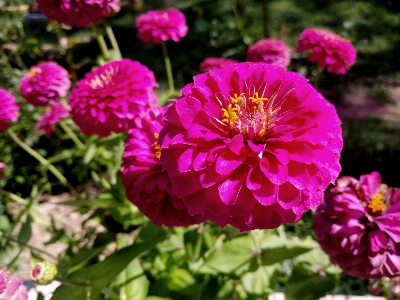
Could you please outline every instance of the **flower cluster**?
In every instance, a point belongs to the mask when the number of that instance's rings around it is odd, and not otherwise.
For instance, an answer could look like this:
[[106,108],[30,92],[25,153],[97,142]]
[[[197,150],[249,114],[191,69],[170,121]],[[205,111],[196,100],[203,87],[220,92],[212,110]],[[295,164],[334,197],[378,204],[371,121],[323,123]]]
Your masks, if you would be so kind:
[[377,171],[366,175],[362,175],[359,180],[348,176],[342,177],[337,180],[336,185],[327,191],[324,202],[318,208],[315,218],[315,231],[322,249],[329,255],[332,263],[337,264],[349,275],[362,278],[377,279],[384,276],[391,277],[400,275],[400,233],[398,223],[400,216],[400,189],[389,188],[381,182],[381,177]]
[[16,100],[14,96],[6,90],[1,88],[0,89],[0,131],[4,131],[8,129],[9,127],[9,122],[12,121],[16,121],[18,118],[19,104],[18,106],[15,102]]
[[288,46],[282,41],[278,39],[272,38],[265,38],[255,43],[248,48],[246,56],[246,61],[253,62],[263,62],[271,64],[276,66],[280,66],[286,68],[289,66],[291,58],[290,50]]
[[137,61],[132,61],[128,59],[121,59],[123,60],[114,61],[101,66],[86,74],[84,78],[78,81],[76,86],[71,93],[69,102],[71,109],[71,114],[72,118],[75,122],[86,135],[96,134],[102,137],[108,136],[113,132],[117,133],[126,132],[134,125],[134,119],[137,114],[157,104],[157,99],[152,89],[157,86],[153,72]]
[[239,62],[233,59],[224,58],[216,57],[208,57],[201,62],[200,67],[200,71],[204,72],[212,70],[219,69],[238,63]]
[[28,300],[28,295],[26,287],[23,284],[22,280],[18,277],[14,275],[10,274],[10,272],[6,269],[0,268],[0,300]]
[[61,0],[57,1],[51,0],[37,0],[38,7],[48,19],[55,20],[60,24],[64,24],[68,26],[86,27],[92,22],[99,22],[102,18],[111,16],[117,13],[120,9],[120,5],[119,0]]
[[300,35],[296,52],[301,52],[311,50],[308,60],[311,62],[316,62],[319,67],[327,67],[327,71],[334,74],[346,74],[348,69],[355,63],[357,54],[355,49],[351,42],[336,34],[330,31],[322,29],[317,29],[307,28]]
[[65,96],[71,85],[71,81],[68,77],[68,72],[61,66],[54,62],[44,62],[32,67],[32,68],[25,74],[20,83],[20,87],[21,93],[27,102],[35,106],[43,106],[52,105],[59,101],[60,98]]
[[141,15],[136,19],[137,37],[144,43],[148,44],[152,42],[156,44],[161,44],[161,43],[171,39],[176,42],[177,42],[187,34],[188,29],[186,22],[185,15],[177,9],[170,8],[165,11],[159,10],[151,10]]
[[48,108],[48,109],[41,117],[38,121],[36,125],[36,128],[45,132],[46,137],[50,137],[50,134],[55,131],[55,127],[54,125],[62,119],[68,116],[69,114],[68,108],[63,104],[61,103],[57,103],[52,106]]
[[282,224],[298,221],[305,211],[318,206],[328,185],[336,180],[340,170],[339,158],[342,145],[340,121],[332,104],[327,101],[300,75],[269,64],[259,63],[241,63],[212,71],[194,77],[194,82],[181,89],[182,94],[166,112],[164,120],[166,124],[161,131],[159,141],[162,153],[160,160],[163,170],[168,172],[172,186],[172,193],[182,200],[190,215],[202,214],[208,219],[222,227],[228,224],[243,230],[275,228]]
[[163,125],[162,119],[165,108],[155,107],[136,118],[133,126],[125,143],[125,150],[123,155],[122,168],[120,176],[126,189],[127,198],[134,204],[150,219],[157,225],[176,226],[186,226],[199,223],[205,220],[202,215],[189,215],[186,208],[180,200],[172,193],[170,180],[167,173],[162,171],[159,161],[161,154],[161,149],[158,143],[158,137]]

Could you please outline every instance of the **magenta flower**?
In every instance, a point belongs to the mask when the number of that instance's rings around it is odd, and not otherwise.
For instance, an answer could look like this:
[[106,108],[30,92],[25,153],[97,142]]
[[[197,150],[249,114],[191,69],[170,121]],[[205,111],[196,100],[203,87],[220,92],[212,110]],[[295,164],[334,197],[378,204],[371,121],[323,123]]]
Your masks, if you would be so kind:
[[173,193],[182,200],[190,215],[203,214],[210,220],[222,227],[229,224],[243,230],[275,228],[282,224],[299,221],[304,212],[319,205],[323,197],[323,192],[330,183],[335,181],[340,170],[339,159],[342,143],[340,121],[333,106],[300,75],[265,63],[241,63],[212,71],[194,77],[194,83],[187,85],[181,90],[182,94],[165,114],[166,125],[159,134],[162,153],[160,163],[171,179]]
[[134,119],[142,110],[147,110],[149,106],[153,106],[157,104],[157,99],[152,89],[157,86],[153,72],[137,61],[132,61],[128,59],[123,59],[118,61],[114,61],[101,66],[86,74],[84,78],[78,81],[77,85],[70,95],[70,105],[72,118],[86,135],[96,134],[102,137],[108,136],[113,132],[117,133],[126,132],[134,125]]
[[344,272],[352,276],[373,279],[377,279],[384,276],[391,277],[400,275],[400,228],[399,224],[400,214],[400,189],[393,189],[381,184],[381,178],[378,172],[361,176],[359,181],[354,178],[346,176],[338,179],[335,186],[329,189],[325,196],[325,201],[318,207],[315,217],[315,231],[322,249],[330,256],[331,262],[340,266]]
[[177,42],[187,34],[188,29],[186,22],[185,15],[181,11],[171,8],[166,11],[158,10],[151,10],[138,16],[136,20],[137,36],[142,42],[148,44],[152,42],[156,44],[161,44],[161,43],[171,39],[176,42]]
[[126,188],[126,197],[134,204],[150,219],[157,225],[176,226],[186,226],[199,223],[206,219],[198,214],[192,216],[188,214],[186,207],[183,205],[182,200],[178,198],[172,193],[170,180],[168,176],[167,172],[161,170],[161,166],[159,162],[161,154],[161,149],[158,143],[158,139],[159,133],[163,126],[162,118],[164,109],[156,106],[152,109],[143,113],[135,119],[135,124],[131,130],[125,144],[125,150],[123,155],[121,176],[123,183]]
[[12,121],[16,121],[18,118],[19,104],[18,106],[15,102],[16,100],[14,96],[6,90],[1,88],[0,89],[0,131],[4,131],[8,129],[9,127],[9,122]]
[[327,71],[334,74],[346,74],[348,69],[355,63],[357,54],[355,49],[351,42],[336,34],[327,30],[321,29],[313,29],[307,28],[300,35],[296,52],[301,52],[311,50],[311,52],[308,58],[309,61],[315,63],[320,67],[327,67]]
[[239,62],[237,61],[232,59],[216,57],[208,57],[201,62],[200,67],[200,71],[204,72],[212,70],[219,69],[226,67],[230,65],[236,64]]
[[28,300],[28,295],[26,287],[23,284],[22,280],[18,277],[10,274],[8,270],[0,268],[0,300]]
[[291,55],[289,47],[282,41],[278,39],[272,38],[265,38],[255,43],[248,48],[246,57],[246,61],[253,62],[263,62],[271,64],[276,66],[280,66],[286,68],[290,65]]
[[92,22],[98,23],[102,18],[115,15],[120,9],[120,5],[119,0],[56,0],[58,1],[50,0],[37,0],[38,7],[48,19],[55,20],[60,24],[64,24],[68,26],[86,27]]
[[44,106],[51,105],[59,101],[60,97],[65,97],[72,83],[68,77],[68,72],[61,66],[54,62],[43,62],[31,68],[28,73],[25,74],[20,83],[20,88],[22,96],[24,97],[26,101],[35,106]]
[[56,103],[56,104],[50,107],[49,108],[39,119],[36,125],[36,128],[45,132],[46,137],[50,137],[50,134],[55,131],[55,124],[61,120],[62,119],[68,116],[69,114],[68,108],[66,107],[61,103]]

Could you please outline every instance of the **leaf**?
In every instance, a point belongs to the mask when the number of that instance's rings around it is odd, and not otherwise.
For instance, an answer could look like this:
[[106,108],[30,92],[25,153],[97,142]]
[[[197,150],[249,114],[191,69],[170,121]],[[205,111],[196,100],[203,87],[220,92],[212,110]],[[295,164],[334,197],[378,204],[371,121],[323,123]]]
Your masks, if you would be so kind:
[[22,244],[26,244],[30,239],[32,235],[31,221],[31,217],[29,214],[26,219],[21,228],[20,232],[18,236],[18,242]]
[[196,262],[204,251],[203,234],[199,233],[197,228],[190,228],[189,230],[185,232],[184,236],[184,240],[186,252],[189,258],[192,262]]
[[119,291],[119,295],[121,300],[129,299],[130,300],[142,300],[146,298],[148,292],[149,284],[150,284],[146,276],[140,263],[138,258],[136,258],[119,274],[116,280],[115,284]]
[[87,164],[95,157],[97,150],[97,146],[93,143],[89,145],[83,159],[83,163],[86,164]]
[[151,223],[148,223],[147,226],[142,229],[134,245],[126,247],[115,252],[100,262],[76,271],[66,279],[77,284],[74,286],[63,284],[55,290],[52,299],[63,299],[86,300],[88,292],[91,296],[87,299],[98,299],[101,290],[111,282],[117,275],[121,273],[132,260],[142,253],[152,248],[166,237],[167,231],[161,227],[157,227]]
[[241,281],[244,288],[246,292],[255,297],[260,297],[263,299],[267,299],[269,294],[270,294],[275,290],[273,290],[280,266],[277,264],[272,266],[261,266],[253,272],[247,272],[242,276]]

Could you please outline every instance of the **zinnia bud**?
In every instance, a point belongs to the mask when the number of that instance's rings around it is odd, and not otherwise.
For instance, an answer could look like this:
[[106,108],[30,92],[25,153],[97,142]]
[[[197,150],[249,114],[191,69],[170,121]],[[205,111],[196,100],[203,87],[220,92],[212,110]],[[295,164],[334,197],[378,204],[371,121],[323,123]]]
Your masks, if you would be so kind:
[[57,268],[55,264],[48,262],[44,261],[42,262],[37,262],[32,269],[30,274],[31,276],[32,281],[33,281],[38,285],[46,285],[52,282],[55,278],[58,272]]

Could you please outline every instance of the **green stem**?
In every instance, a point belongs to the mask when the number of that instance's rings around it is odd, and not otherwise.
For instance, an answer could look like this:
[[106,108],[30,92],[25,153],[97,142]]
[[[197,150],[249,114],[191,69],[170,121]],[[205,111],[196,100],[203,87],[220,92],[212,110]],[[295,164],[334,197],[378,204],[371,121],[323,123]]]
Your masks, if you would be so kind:
[[85,150],[86,148],[85,146],[74,132],[68,125],[64,120],[60,120],[59,123],[60,126],[66,133],[71,139],[78,147],[81,150]]
[[58,281],[64,284],[73,286],[86,287],[90,287],[90,285],[78,282],[75,282],[65,278],[57,277],[53,280]]
[[317,70],[317,72],[314,78],[314,88],[317,89],[318,89],[321,76],[323,68],[322,67],[318,67]]
[[24,199],[15,194],[8,191],[6,191],[2,189],[0,189],[0,193],[1,193],[17,203],[27,206],[29,202]]
[[71,191],[72,191],[76,193],[74,188],[60,172],[49,162],[42,156],[17,137],[16,135],[10,127],[7,131],[10,136],[16,144],[17,144],[27,152],[33,157],[39,161],[43,166],[47,167],[60,182],[64,185],[71,189]]
[[172,95],[175,91],[173,75],[171,65],[170,60],[167,49],[166,43],[163,40],[161,44],[162,45],[162,49],[165,63],[168,80],[169,86],[169,90]]
[[102,52],[104,57],[108,60],[110,58],[110,54],[104,38],[97,26],[97,25],[92,22],[91,25],[92,28],[94,32],[100,48]]
[[317,270],[318,273],[321,273],[328,269],[329,267],[333,266],[333,264],[329,262],[329,263],[322,267]]
[[16,62],[20,68],[22,70],[26,71],[27,69],[27,68],[20,55],[17,51],[14,55],[15,57]]
[[115,53],[115,57],[118,59],[121,59],[122,57],[118,43],[116,39],[113,31],[112,28],[104,18],[103,23],[104,25],[109,39],[113,48]]
[[242,19],[239,13],[237,4],[237,0],[231,0],[231,5],[235,20],[238,30],[241,35],[243,40],[244,40],[245,35],[244,32],[244,28]]
[[249,234],[253,242],[255,249],[255,254],[257,258],[257,262],[260,267],[262,264],[261,257],[262,251],[257,239],[257,237],[255,235],[253,230],[249,232]]

